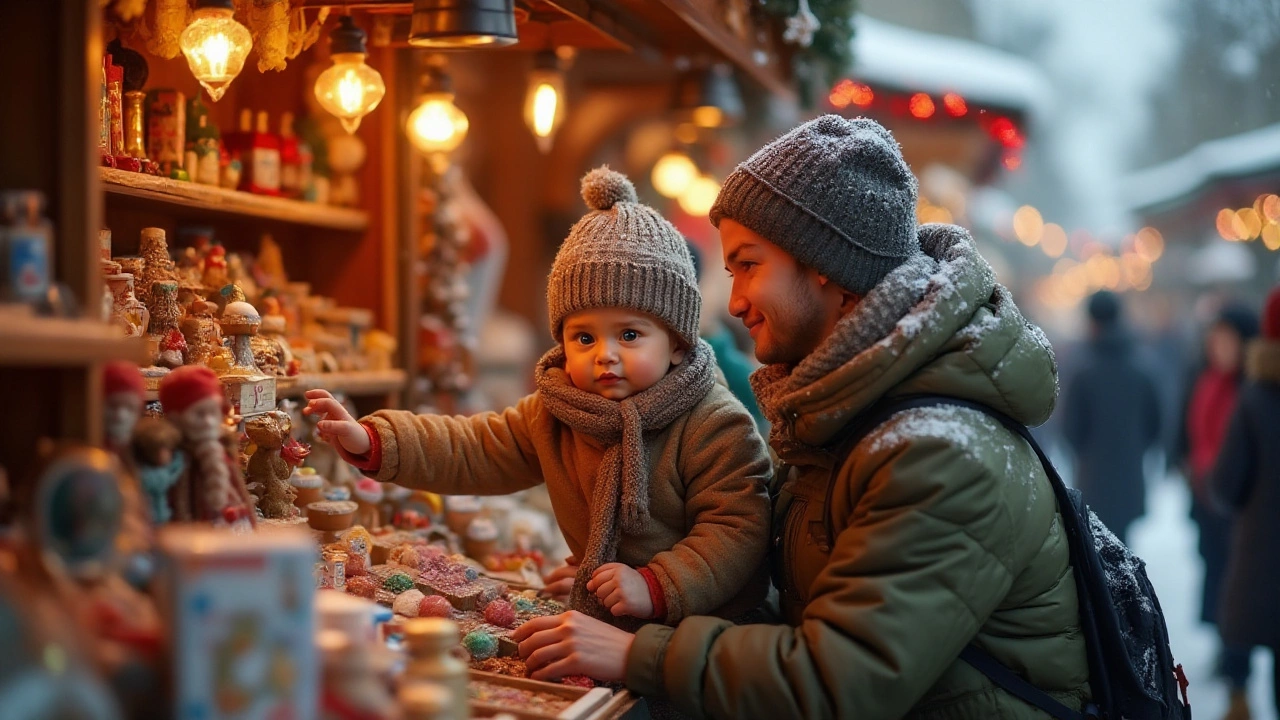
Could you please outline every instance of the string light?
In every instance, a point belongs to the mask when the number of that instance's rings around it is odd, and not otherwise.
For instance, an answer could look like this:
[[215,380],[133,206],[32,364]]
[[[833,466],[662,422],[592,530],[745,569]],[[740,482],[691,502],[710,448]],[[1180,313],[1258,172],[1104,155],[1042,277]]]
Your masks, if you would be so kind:
[[193,75],[208,92],[212,101],[217,102],[224,94],[226,89],[242,70],[246,58],[252,46],[252,37],[247,29],[234,19],[234,7],[231,0],[197,0],[193,21],[186,27],[179,39],[179,45]]
[[360,125],[362,118],[376,108],[385,94],[386,88],[380,73],[366,64],[366,34],[357,26],[348,14],[340,18],[340,24],[330,35],[332,65],[317,77],[314,89],[316,99],[325,110],[339,119],[347,133],[354,133]]

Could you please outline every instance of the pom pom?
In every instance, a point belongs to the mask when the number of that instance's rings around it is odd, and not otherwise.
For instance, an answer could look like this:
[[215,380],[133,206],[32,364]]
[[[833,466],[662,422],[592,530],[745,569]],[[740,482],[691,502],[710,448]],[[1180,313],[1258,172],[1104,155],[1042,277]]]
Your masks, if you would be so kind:
[[519,596],[514,599],[514,607],[517,611],[524,612],[532,612],[536,607],[536,603],[527,597]]
[[492,634],[482,631],[473,631],[465,636],[462,643],[474,660],[482,660],[494,657],[497,653],[498,643]]
[[414,583],[410,576],[404,573],[397,572],[386,578],[383,582],[382,587],[394,593],[402,593],[413,588]]
[[610,169],[606,165],[586,173],[582,181],[582,196],[586,204],[591,210],[604,211],[613,208],[618,202],[638,202],[638,197],[632,182],[621,174]]
[[453,614],[453,608],[447,599],[441,596],[435,595],[423,597],[420,602],[418,612],[418,617],[425,617],[452,618]]
[[494,600],[486,605],[484,612],[485,623],[499,627],[508,628],[512,626],[516,619],[515,610],[511,604],[504,600]]
[[377,589],[377,584],[375,579],[368,575],[362,575],[356,577],[348,578],[346,584],[346,592],[349,594],[370,599],[375,597]]
[[408,617],[418,617],[420,610],[421,601],[425,599],[423,593],[416,589],[410,589],[397,596],[393,603],[392,608],[394,613]]
[[465,569],[464,575],[467,581],[474,581],[478,579],[479,575],[477,570],[474,567],[468,566]]

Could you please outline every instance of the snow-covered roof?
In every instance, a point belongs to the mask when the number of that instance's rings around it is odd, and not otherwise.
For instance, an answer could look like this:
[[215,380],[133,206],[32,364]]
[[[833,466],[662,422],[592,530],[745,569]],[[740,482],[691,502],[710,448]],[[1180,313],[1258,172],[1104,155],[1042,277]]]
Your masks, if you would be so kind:
[[874,84],[933,93],[957,92],[972,103],[993,105],[1038,115],[1047,112],[1050,106],[1049,81],[1039,68],[1022,58],[975,42],[915,30],[858,14],[855,18],[855,33],[852,42],[854,61],[851,76]]
[[1270,171],[1280,171],[1280,123],[1247,132],[1202,143],[1186,154],[1173,160],[1132,173],[1126,180],[1124,191],[1128,206],[1134,210],[1154,207],[1190,196],[1217,180],[1248,176]]

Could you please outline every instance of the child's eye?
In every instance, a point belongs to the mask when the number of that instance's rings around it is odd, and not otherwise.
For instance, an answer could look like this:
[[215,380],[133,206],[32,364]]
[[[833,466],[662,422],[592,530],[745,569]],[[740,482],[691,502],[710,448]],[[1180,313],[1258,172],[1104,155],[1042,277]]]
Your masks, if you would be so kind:
[[622,332],[621,337],[623,341],[629,342],[633,342],[639,338],[639,334],[636,330],[627,329]]
[[588,333],[578,333],[575,338],[577,342],[584,345],[588,345],[593,343],[594,339],[592,335]]

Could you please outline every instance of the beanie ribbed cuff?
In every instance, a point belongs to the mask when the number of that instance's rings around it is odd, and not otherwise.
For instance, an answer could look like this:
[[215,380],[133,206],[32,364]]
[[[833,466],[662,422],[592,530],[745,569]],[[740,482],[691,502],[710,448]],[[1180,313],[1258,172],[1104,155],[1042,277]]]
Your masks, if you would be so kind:
[[779,192],[741,167],[727,178],[710,213],[711,222],[718,228],[724,217],[733,220],[780,247],[803,264],[814,269],[843,288],[858,295],[866,295],[890,272],[907,258],[876,254],[857,244],[787,196]]
[[577,311],[598,308],[628,308],[646,312],[660,319],[690,347],[697,343],[701,300],[698,288],[678,272],[663,267],[614,262],[600,263],[584,262],[557,269],[548,280],[548,308],[553,335],[557,342],[563,342],[563,324],[567,316]]

